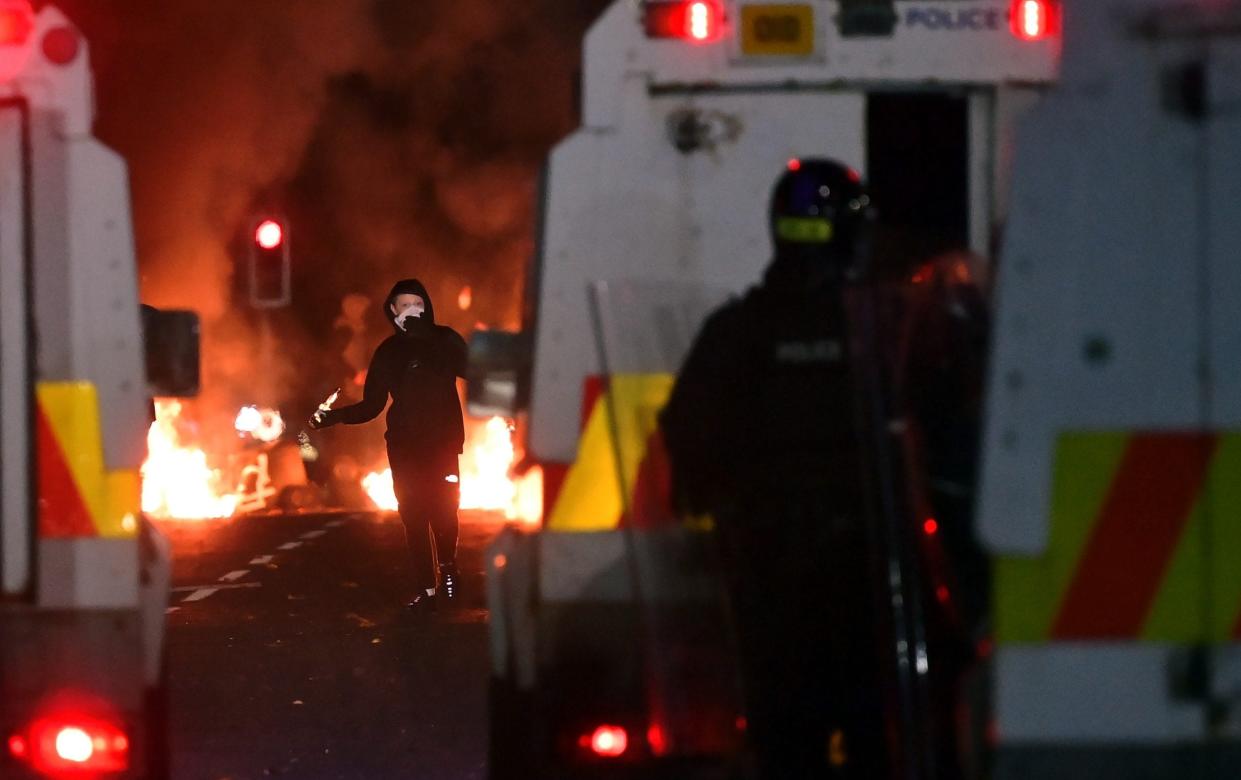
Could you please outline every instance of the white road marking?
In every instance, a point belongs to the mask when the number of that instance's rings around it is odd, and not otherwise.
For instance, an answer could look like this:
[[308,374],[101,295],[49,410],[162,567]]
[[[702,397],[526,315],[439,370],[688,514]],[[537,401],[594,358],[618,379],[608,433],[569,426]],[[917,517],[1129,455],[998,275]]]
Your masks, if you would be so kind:
[[279,546],[278,549],[283,550],[291,550],[296,548],[300,546],[302,542],[296,541],[292,541]]
[[166,614],[171,614],[176,612],[180,610],[180,607],[174,606],[166,608]]
[[301,534],[300,539],[314,539],[322,536],[327,532],[324,530],[314,530]]
[[273,555],[262,555],[264,556],[259,556],[253,559],[249,562],[252,565],[265,565],[271,562],[273,558]]
[[261,583],[253,582],[251,583],[217,584],[176,587],[171,589],[173,593],[192,592],[199,591],[205,589],[209,589],[213,592],[220,590],[254,588],[258,588],[262,587]]
[[344,525],[344,521],[340,520],[334,520],[324,524],[329,528],[335,528],[340,527]]
[[219,588],[199,588],[184,599],[183,602],[189,602],[200,601],[207,598],[217,592]]
[[234,570],[218,578],[222,582],[233,582],[245,576],[249,573],[249,570]]

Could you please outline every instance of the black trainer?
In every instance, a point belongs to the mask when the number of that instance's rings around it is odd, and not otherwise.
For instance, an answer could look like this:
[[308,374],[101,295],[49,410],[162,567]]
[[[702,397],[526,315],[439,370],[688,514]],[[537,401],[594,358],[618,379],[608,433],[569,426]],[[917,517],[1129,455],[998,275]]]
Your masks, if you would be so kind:
[[413,615],[418,616],[429,614],[437,611],[436,596],[422,592],[415,596],[406,606],[407,610]]
[[459,596],[458,573],[455,564],[443,564],[439,566],[440,580],[440,591],[447,600],[453,601]]

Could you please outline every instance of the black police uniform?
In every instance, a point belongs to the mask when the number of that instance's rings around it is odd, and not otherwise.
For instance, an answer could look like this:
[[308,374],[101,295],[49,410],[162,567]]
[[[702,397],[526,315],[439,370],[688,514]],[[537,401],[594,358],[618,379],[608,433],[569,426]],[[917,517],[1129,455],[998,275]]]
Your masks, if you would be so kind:
[[714,514],[737,625],[747,692],[748,726],[763,778],[825,777],[846,753],[849,776],[878,776],[883,739],[874,620],[876,611],[860,452],[858,380],[852,347],[846,296],[874,219],[869,199],[856,174],[835,162],[806,160],[781,178],[772,197],[772,229],[777,251],[761,285],[710,315],[694,344],[660,419],[672,468],[674,498],[685,511]]

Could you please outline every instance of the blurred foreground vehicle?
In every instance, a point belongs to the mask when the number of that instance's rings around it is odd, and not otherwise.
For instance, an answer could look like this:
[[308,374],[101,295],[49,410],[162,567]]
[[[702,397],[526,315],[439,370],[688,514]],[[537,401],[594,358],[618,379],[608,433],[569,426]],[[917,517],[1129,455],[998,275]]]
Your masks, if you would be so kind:
[[[794,3],[652,0],[614,3],[586,36],[580,129],[554,149],[543,173],[538,247],[528,284],[522,332],[479,332],[471,344],[471,412],[522,416],[528,464],[543,468],[546,513],[540,533],[505,532],[493,550],[490,586],[495,690],[492,772],[520,776],[524,765],[550,776],[617,774],[689,776],[685,760],[704,773],[744,772],[736,672],[716,569],[705,532],[660,515],[663,465],[655,422],[690,341],[708,312],[758,279],[771,257],[766,216],[772,178],[792,161],[814,157],[835,158],[863,173],[881,210],[873,276],[898,288],[922,264],[948,251],[970,259],[966,274],[985,283],[1007,211],[1012,142],[1018,120],[1051,87],[1059,64],[1061,8],[1056,0],[848,0]],[[973,772],[979,761],[947,754],[980,754],[984,696],[958,694],[961,665],[931,657],[931,643],[971,642],[985,625],[944,622],[957,597],[985,590],[985,582],[966,580],[947,540],[972,538],[969,485],[949,518],[917,470],[916,435],[901,433],[883,467],[892,504],[873,520],[891,531],[878,556],[900,575],[876,592],[890,629],[883,658],[892,698],[884,705],[894,725],[893,771],[904,777],[937,777],[936,765]],[[877,445],[887,441],[881,426],[869,425]],[[834,749],[842,771],[848,771],[847,751]],[[950,713],[957,705],[967,716],[960,727]]]
[[154,398],[198,393],[198,320],[192,313],[140,308],[126,165],[91,135],[95,100],[86,40],[58,10],[47,6],[35,16],[26,0],[0,2],[0,583],[0,774],[7,778],[44,777],[164,778],[168,774],[163,639],[170,573],[169,547],[141,515],[141,469]]

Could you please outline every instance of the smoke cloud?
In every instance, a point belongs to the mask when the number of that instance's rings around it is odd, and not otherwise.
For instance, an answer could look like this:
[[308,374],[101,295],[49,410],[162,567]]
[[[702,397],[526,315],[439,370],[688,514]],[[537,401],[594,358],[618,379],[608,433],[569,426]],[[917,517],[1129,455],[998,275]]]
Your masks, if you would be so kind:
[[[204,0],[153,3],[136,0],[62,0],[57,4],[82,28],[91,45],[97,80],[97,134],[129,161],[143,300],[159,307],[196,309],[203,318],[204,387],[207,404],[230,416],[239,403],[283,404],[297,414],[317,402],[327,378],[311,382],[318,368],[306,355],[348,348],[350,353],[325,356],[352,365],[389,332],[376,306],[396,278],[416,275],[428,285],[441,320],[465,332],[479,320],[492,325],[517,326],[525,268],[533,247],[534,192],[539,166],[552,145],[577,124],[573,96],[582,33],[608,1],[497,3],[492,0]],[[244,305],[244,236],[253,217],[267,207],[288,215],[294,264],[294,306],[262,317]],[[469,285],[474,305],[465,313],[456,304],[458,292]],[[343,323],[348,337],[332,337]]]

